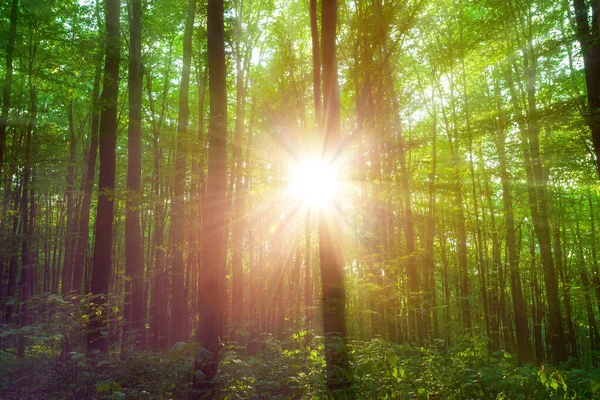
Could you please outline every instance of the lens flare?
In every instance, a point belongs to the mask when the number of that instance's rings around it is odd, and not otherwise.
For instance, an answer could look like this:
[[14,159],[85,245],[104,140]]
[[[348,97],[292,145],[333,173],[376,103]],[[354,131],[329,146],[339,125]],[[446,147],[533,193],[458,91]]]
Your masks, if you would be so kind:
[[289,182],[289,189],[292,197],[312,207],[322,207],[328,204],[333,198],[339,189],[340,183],[338,179],[337,173],[334,167],[317,158],[311,158],[299,162],[292,171]]

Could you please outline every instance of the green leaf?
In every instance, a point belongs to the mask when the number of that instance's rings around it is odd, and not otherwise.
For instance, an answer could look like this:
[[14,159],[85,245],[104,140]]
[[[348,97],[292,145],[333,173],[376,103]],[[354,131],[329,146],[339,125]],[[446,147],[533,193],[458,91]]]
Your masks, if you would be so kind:
[[393,350],[389,350],[386,355],[389,366],[394,368],[396,366],[398,359],[397,355],[396,354]]

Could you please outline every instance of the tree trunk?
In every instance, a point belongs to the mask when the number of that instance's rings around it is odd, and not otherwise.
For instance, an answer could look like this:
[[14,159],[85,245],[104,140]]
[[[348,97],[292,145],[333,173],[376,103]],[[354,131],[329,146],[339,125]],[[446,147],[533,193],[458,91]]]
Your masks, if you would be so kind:
[[506,144],[506,136],[505,132],[506,122],[501,108],[500,89],[496,86],[496,94],[498,101],[498,112],[500,117],[500,121],[496,143],[498,155],[500,175],[502,186],[503,208],[505,220],[506,232],[506,245],[508,256],[508,265],[510,272],[510,280],[517,346],[517,353],[519,361],[523,363],[529,362],[532,358],[528,323],[525,302],[522,289],[516,240],[514,216],[512,197],[510,186],[512,180],[507,169]]
[[[246,72],[243,68],[243,58],[239,43],[243,40],[242,21],[242,1],[235,0],[236,14],[236,40],[235,44],[236,66],[236,115],[233,148],[233,154],[235,173],[235,203],[233,212],[232,255],[232,316],[231,323],[234,330],[242,328],[244,320],[244,287],[243,264],[243,245],[245,210],[245,191],[243,183],[242,156],[242,147],[246,99],[244,76]],[[241,339],[235,332],[233,338]]]
[[309,0],[310,25],[311,31],[312,55],[313,85],[313,91],[315,114],[315,125],[318,130],[322,122],[322,107],[321,84],[321,69],[320,50],[319,37],[317,13],[317,0]]
[[208,138],[209,151],[206,201],[203,208],[202,247],[202,268],[199,293],[200,299],[199,341],[202,346],[213,354],[210,359],[196,360],[195,370],[201,370],[205,377],[203,385],[195,378],[195,387],[200,388],[204,387],[213,393],[214,387],[213,379],[216,375],[219,361],[219,339],[222,311],[222,304],[225,300],[224,278],[225,274],[225,236],[226,231],[225,220],[227,180],[227,106],[224,28],[224,0],[209,0],[207,15],[209,87],[210,107]]
[[116,156],[117,107],[118,93],[120,53],[120,27],[119,22],[120,0],[106,0],[105,6],[106,42],[106,52],[103,88],[100,103],[103,107],[100,114],[99,151],[100,164],[99,191],[95,230],[95,241],[91,279],[91,293],[98,296],[93,300],[87,337],[87,350],[89,354],[99,351],[104,354],[108,354],[108,346],[107,335],[102,334],[106,326],[106,312],[104,305],[108,296],[110,279],[112,270],[112,250]]
[[172,324],[171,342],[177,342],[185,341],[189,333],[185,331],[187,313],[187,307],[184,288],[184,229],[185,223],[184,198],[186,174],[186,167],[187,137],[189,121],[189,108],[188,99],[192,50],[192,38],[196,7],[196,0],[189,0],[185,30],[183,40],[183,62],[179,96],[179,113],[177,135],[177,147],[176,154],[170,229],[172,252],[172,267],[171,274],[172,278],[171,291],[173,297],[171,309]]
[[592,5],[592,29],[590,29],[589,23],[588,6],[585,0],[573,0],[573,5],[575,12],[575,30],[576,36],[580,44],[583,57],[586,82],[588,108],[587,121],[592,133],[592,139],[596,160],[597,171],[600,176],[600,32],[598,28],[598,18],[600,17],[597,3]]
[[[348,355],[345,343],[347,333],[345,313],[346,301],[346,296],[344,284],[344,263],[342,249],[342,224],[340,204],[334,201],[328,210],[323,209],[319,210],[319,253],[322,289],[323,323],[324,333],[326,338],[325,349],[325,356],[327,367],[326,382],[329,389],[333,392],[337,390],[344,391],[350,386],[350,379],[347,372],[349,366]],[[340,139],[340,104],[337,74],[336,47],[337,0],[322,0],[322,8],[321,12],[322,20],[322,50],[324,115],[323,130],[325,132],[323,153],[325,162],[330,165],[338,161],[336,157]]]
[[65,240],[65,253],[62,274],[62,293],[63,297],[67,296],[70,292],[72,287],[73,267],[73,254],[75,238],[75,222],[74,189],[74,173],[76,158],[76,140],[73,113],[74,102],[72,99],[68,107],[68,119],[70,143],[69,162],[67,170],[66,183],[66,197],[67,201],[66,216],[67,222]]
[[6,133],[8,118],[8,113],[10,108],[11,86],[12,82],[13,66],[14,44],[15,44],[17,20],[18,16],[18,0],[12,0],[11,5],[9,30],[6,54],[6,64],[5,77],[3,89],[3,99],[2,108],[0,116],[0,178],[2,177],[2,173],[4,161],[6,138]]
[[102,71],[101,66],[101,58],[99,57],[94,79],[94,83],[92,95],[92,108],[90,145],[87,157],[87,164],[84,177],[84,185],[83,195],[81,203],[77,237],[77,242],[73,267],[73,290],[77,295],[82,289],[82,284],[89,243],[89,224],[92,192],[94,184],[98,144],[99,112],[99,98],[101,75]]
[[125,273],[124,334],[129,334],[135,349],[145,349],[145,313],[144,272],[141,231],[140,226],[141,181],[142,153],[141,126],[142,82],[143,78],[141,56],[141,23],[142,5],[141,0],[131,0],[129,68],[128,75],[129,101],[128,150],[127,183],[127,196],[125,222]]

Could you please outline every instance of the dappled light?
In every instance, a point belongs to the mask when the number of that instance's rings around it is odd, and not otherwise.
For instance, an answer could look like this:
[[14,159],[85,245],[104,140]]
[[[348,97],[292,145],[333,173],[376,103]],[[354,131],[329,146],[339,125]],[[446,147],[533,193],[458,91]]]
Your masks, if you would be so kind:
[[0,3],[0,350],[0,399],[332,399],[338,400],[420,399],[600,399],[600,38],[597,0],[452,1],[448,0],[6,0]]

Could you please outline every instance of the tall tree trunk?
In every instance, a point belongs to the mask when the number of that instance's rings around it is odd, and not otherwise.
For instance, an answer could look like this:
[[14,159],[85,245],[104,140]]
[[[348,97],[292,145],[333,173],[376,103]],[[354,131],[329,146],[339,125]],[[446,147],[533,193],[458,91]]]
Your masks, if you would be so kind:
[[16,29],[18,14],[18,0],[12,0],[11,5],[9,30],[6,54],[6,64],[5,77],[3,89],[3,99],[2,108],[0,116],[0,178],[2,177],[2,173],[4,162],[6,138],[6,131],[10,106],[11,89],[13,69],[13,65],[14,47],[16,35]]
[[171,308],[172,322],[171,342],[178,342],[185,341],[188,335],[186,331],[187,307],[184,288],[184,227],[185,223],[184,198],[186,174],[186,167],[187,137],[189,122],[189,106],[188,99],[192,50],[192,38],[196,7],[196,0],[189,0],[185,30],[183,40],[183,58],[182,75],[180,83],[179,100],[179,111],[177,135],[177,147],[176,154],[170,229],[172,252],[172,268],[171,273],[172,277],[171,290],[173,300]]
[[67,201],[66,216],[67,222],[65,240],[65,253],[62,274],[62,293],[63,297],[70,293],[72,285],[73,269],[73,253],[75,238],[75,216],[74,193],[74,173],[76,158],[76,139],[73,114],[74,102],[72,99],[68,107],[68,119],[70,143],[69,160],[66,179],[66,197]]
[[[34,293],[34,269],[33,260],[31,252],[31,248],[33,244],[33,226],[30,222],[29,195],[29,184],[31,177],[31,155],[32,137],[35,130],[37,117],[37,94],[32,84],[33,65],[36,45],[32,45],[34,50],[30,51],[29,72],[30,108],[29,122],[26,134],[25,155],[22,189],[21,204],[20,203],[22,237],[21,248],[22,264],[22,268],[19,286],[19,325],[22,326],[28,325],[31,321],[31,317],[28,312],[28,302],[30,298]],[[20,357],[23,357],[25,352],[26,338],[24,335],[20,335],[17,345],[17,352]],[[33,197],[31,201],[33,208]]]
[[142,153],[141,126],[142,82],[143,78],[141,56],[141,23],[142,5],[141,0],[131,0],[129,68],[128,75],[129,99],[128,152],[127,181],[127,196],[125,222],[125,272],[126,276],[124,314],[125,321],[124,332],[130,334],[135,348],[140,349],[145,348],[145,310],[144,273],[142,243],[140,224],[141,182]]
[[[435,304],[436,298],[435,266],[434,245],[435,233],[436,193],[435,180],[436,182],[437,152],[437,114],[435,108],[435,103],[432,102],[432,156],[431,167],[428,179],[428,208],[425,244],[424,277],[424,284],[423,288],[424,294],[424,319],[425,325],[424,330],[428,338],[438,338],[437,308]],[[433,318],[433,325],[429,323]]]
[[99,95],[102,70],[101,65],[101,57],[99,57],[95,73],[92,98],[91,136],[89,149],[87,157],[87,164],[84,176],[84,183],[83,196],[81,202],[77,238],[77,242],[73,267],[73,289],[74,293],[79,293],[82,289],[82,284],[89,243],[89,223],[92,193],[94,184],[98,144],[99,112]]
[[599,176],[600,174],[600,31],[598,25],[599,11],[600,13],[598,2],[592,2],[592,26],[590,30],[588,8],[585,0],[573,0],[573,5],[575,12],[575,32],[580,45],[583,56],[586,83],[588,107],[587,122],[591,130],[594,150],[596,158],[596,165]]
[[305,326],[307,330],[311,330],[312,326],[313,289],[311,275],[311,228],[310,226],[311,214],[310,209],[305,216],[305,240],[304,263],[304,290],[305,322]]
[[498,112],[500,119],[496,144],[498,156],[500,175],[502,186],[503,208],[505,220],[506,238],[506,245],[508,256],[508,265],[510,272],[510,281],[517,347],[517,353],[519,361],[523,363],[529,362],[532,357],[528,322],[527,318],[526,307],[522,289],[519,265],[519,259],[516,240],[514,216],[512,197],[510,186],[512,180],[507,169],[506,144],[506,135],[505,133],[506,123],[501,104],[500,89],[496,85],[496,94],[498,101]]
[[153,233],[154,265],[150,312],[151,345],[153,349],[167,349],[169,342],[169,332],[168,297],[166,293],[168,287],[165,266],[164,241],[164,223],[165,213],[164,204],[165,190],[161,186],[161,168],[162,151],[159,145],[160,132],[164,119],[166,100],[169,88],[172,51],[172,43],[169,48],[169,56],[164,81],[162,97],[162,104],[158,118],[155,113],[154,100],[152,90],[152,82],[150,70],[147,74],[147,85],[150,110],[152,117],[153,141],[153,175],[154,213],[153,218],[154,229]]
[[318,130],[322,123],[322,107],[321,84],[321,69],[320,50],[319,37],[317,13],[317,0],[309,0],[310,25],[311,31],[312,55],[313,85],[313,93],[315,113],[315,125]]
[[[321,274],[323,314],[323,328],[326,339],[325,348],[325,357],[327,365],[327,376],[326,381],[328,388],[332,391],[339,390],[343,391],[349,387],[350,381],[347,371],[349,367],[348,356],[345,341],[347,334],[345,311],[346,296],[344,284],[344,263],[342,251],[342,225],[340,203],[332,202],[329,210],[319,209],[319,254]],[[323,117],[324,144],[323,153],[325,162],[330,165],[336,162],[337,151],[340,141],[340,104],[337,74],[336,47],[337,0],[322,0],[321,14],[322,18],[322,41],[321,54],[323,70],[323,107],[324,113]]]
[[208,140],[209,151],[206,201],[203,208],[202,247],[202,270],[200,280],[201,287],[199,291],[200,301],[199,343],[213,355],[210,359],[196,360],[196,370],[201,370],[205,377],[205,383],[195,382],[196,387],[206,386],[212,393],[214,386],[213,379],[216,375],[219,361],[219,339],[222,311],[222,304],[225,300],[224,278],[225,274],[225,247],[226,221],[225,217],[227,181],[227,106],[224,28],[224,0],[209,0],[207,16],[209,85],[210,109]]
[[567,356],[564,331],[562,323],[562,319],[558,283],[552,253],[551,237],[550,233],[547,203],[547,173],[543,170],[540,152],[536,92],[537,58],[533,51],[533,44],[529,42],[528,49],[525,53],[525,69],[527,81],[528,116],[528,126],[527,135],[524,139],[529,145],[528,151],[524,152],[524,158],[530,162],[533,180],[533,188],[530,192],[529,199],[534,229],[539,245],[548,305],[549,333],[552,345],[552,358],[554,363],[560,363],[567,360]]
[[106,311],[103,304],[107,301],[112,268],[112,251],[115,177],[116,159],[117,110],[120,54],[120,27],[119,23],[120,5],[120,0],[106,0],[105,4],[106,44],[106,52],[103,87],[100,103],[101,104],[99,142],[100,173],[99,178],[99,191],[95,230],[95,241],[90,289],[93,295],[97,295],[93,302],[88,326],[87,343],[87,350],[89,354],[99,351],[104,354],[108,354],[108,343],[107,336],[102,333],[106,326]]
[[[243,183],[242,156],[242,144],[243,138],[246,96],[244,79],[243,58],[240,43],[243,39],[242,22],[242,4],[240,0],[234,1],[236,12],[236,40],[235,44],[236,66],[236,114],[233,147],[233,154],[235,173],[235,203],[233,212],[232,255],[232,315],[231,322],[234,329],[238,329],[242,327],[244,316],[244,294],[243,257],[243,245],[245,210],[245,192]],[[234,338],[239,337],[235,334]]]

